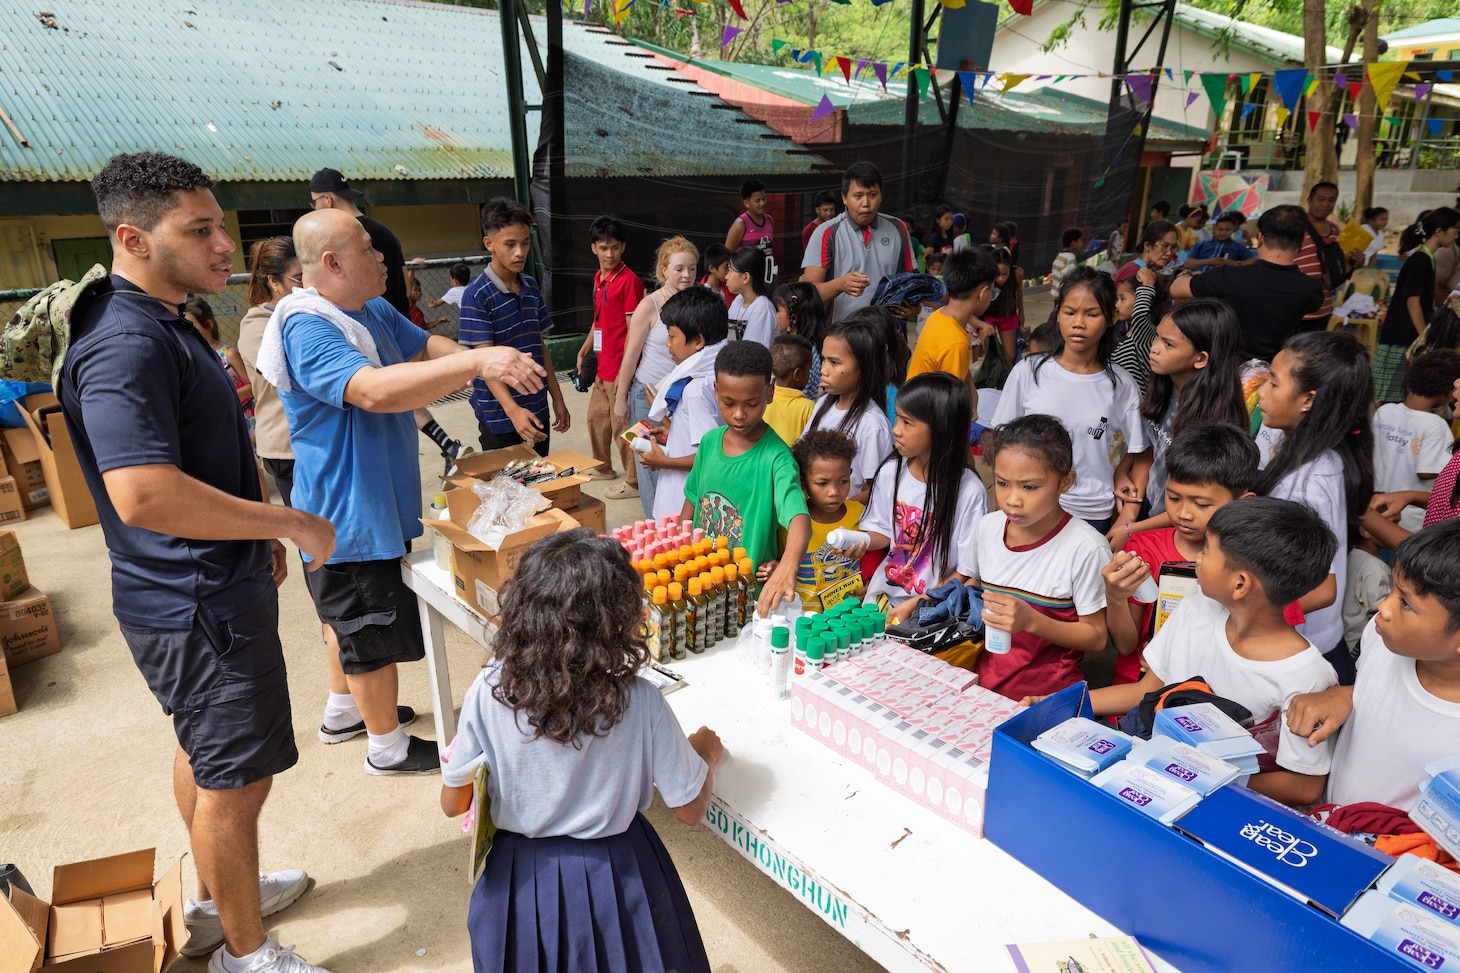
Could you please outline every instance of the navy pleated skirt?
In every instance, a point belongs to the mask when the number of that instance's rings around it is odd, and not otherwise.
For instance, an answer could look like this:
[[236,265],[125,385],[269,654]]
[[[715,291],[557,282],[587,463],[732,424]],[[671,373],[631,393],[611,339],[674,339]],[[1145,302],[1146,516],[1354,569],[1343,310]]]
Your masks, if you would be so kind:
[[663,843],[642,814],[637,814],[625,833],[591,840],[563,837],[530,838],[499,830],[483,874],[472,893],[468,921],[475,973],[709,973],[710,964],[682,882]]

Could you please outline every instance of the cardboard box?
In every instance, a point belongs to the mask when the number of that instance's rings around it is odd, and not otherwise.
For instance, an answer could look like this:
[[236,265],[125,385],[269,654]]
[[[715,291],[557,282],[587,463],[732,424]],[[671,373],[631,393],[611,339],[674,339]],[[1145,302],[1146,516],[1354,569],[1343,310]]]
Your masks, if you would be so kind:
[[[560,469],[575,468],[578,473],[531,486],[551,500],[555,509],[570,510],[580,506],[582,499],[581,486],[592,479],[583,472],[601,465],[594,457],[569,450],[554,452],[540,458],[532,448],[523,443],[515,446],[467,456],[457,462],[457,475],[481,479],[490,479],[512,462],[522,460],[532,461],[542,459]],[[447,482],[459,485],[459,481],[454,477]]]
[[579,505],[564,511],[582,526],[587,527],[601,534],[607,532],[606,506],[604,502],[586,493],[582,493]]
[[59,636],[49,597],[34,588],[28,588],[18,597],[0,603],[0,648],[9,667],[14,668],[60,651]]
[[19,489],[13,476],[0,476],[0,523],[17,523],[26,520],[26,513]]
[[470,606],[493,616],[497,609],[495,594],[514,572],[524,552],[540,538],[554,532],[575,529],[580,524],[559,509],[550,508],[535,516],[526,528],[507,535],[495,548],[470,534],[465,527],[481,501],[470,489],[455,489],[447,492],[449,520],[421,519],[424,526],[443,535],[452,546],[452,572],[456,595]]
[[35,509],[49,504],[49,491],[35,438],[27,427],[0,429],[0,453],[3,457],[8,474],[15,477],[26,509]]
[[30,973],[42,966],[57,973],[159,973],[175,960],[188,935],[183,919],[181,860],[153,885],[155,851],[149,849],[102,859],[59,866],[53,872],[52,901],[47,903],[12,887],[9,902],[0,901],[0,973]]
[[[1092,715],[1083,683],[1060,692],[1004,722],[995,732],[984,826],[988,839],[1185,973],[1229,973],[1233,971],[1321,970],[1325,973],[1410,973],[1413,968],[1347,928],[1314,905],[1288,894],[1259,874],[1182,833],[1136,811],[1031,747],[1033,738],[1073,716]],[[1270,820],[1271,806],[1245,790],[1228,785],[1233,802],[1247,806],[1253,821]],[[1157,869],[1143,880],[1112,883],[1111,876],[1130,875],[1142,868]]]
[[0,600],[10,599],[22,592],[30,584],[18,538],[13,531],[0,531]]
[[[3,655],[0,655],[0,716],[10,715],[18,711],[18,706],[13,691],[13,687]],[[0,939],[0,948],[4,947],[3,939]]]
[[64,523],[74,529],[98,523],[99,519],[93,498],[81,472],[73,444],[61,413],[61,406],[53,394],[43,393],[25,397],[22,411],[38,451],[51,504]]

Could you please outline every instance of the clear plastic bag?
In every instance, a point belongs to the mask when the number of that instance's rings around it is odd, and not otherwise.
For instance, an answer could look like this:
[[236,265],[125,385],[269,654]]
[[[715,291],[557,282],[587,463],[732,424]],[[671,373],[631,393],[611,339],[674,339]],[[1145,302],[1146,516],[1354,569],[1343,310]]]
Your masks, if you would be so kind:
[[508,478],[494,478],[493,480],[475,482],[471,488],[481,502],[468,521],[467,530],[473,537],[496,548],[508,534],[526,527],[536,513],[550,506],[551,502],[539,492],[523,486]]

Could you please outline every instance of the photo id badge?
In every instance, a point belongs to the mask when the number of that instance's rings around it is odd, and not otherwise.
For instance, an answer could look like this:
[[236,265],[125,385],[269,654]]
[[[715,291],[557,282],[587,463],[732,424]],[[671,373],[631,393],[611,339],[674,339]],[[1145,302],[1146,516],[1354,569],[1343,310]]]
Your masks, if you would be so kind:
[[595,353],[601,353],[603,349],[603,338],[601,329],[594,328],[592,334],[592,348]]

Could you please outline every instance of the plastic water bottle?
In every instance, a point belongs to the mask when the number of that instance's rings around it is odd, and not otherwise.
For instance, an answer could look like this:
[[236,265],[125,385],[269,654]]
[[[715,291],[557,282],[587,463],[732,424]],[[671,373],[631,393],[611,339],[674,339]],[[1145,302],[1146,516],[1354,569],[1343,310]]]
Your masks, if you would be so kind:
[[[444,571],[451,571],[450,561],[451,553],[450,543],[443,534],[435,530],[431,531],[434,560],[437,567]],[[449,513],[447,507],[447,499],[444,493],[436,493],[433,498],[431,506],[431,519],[440,520],[449,520]]]

